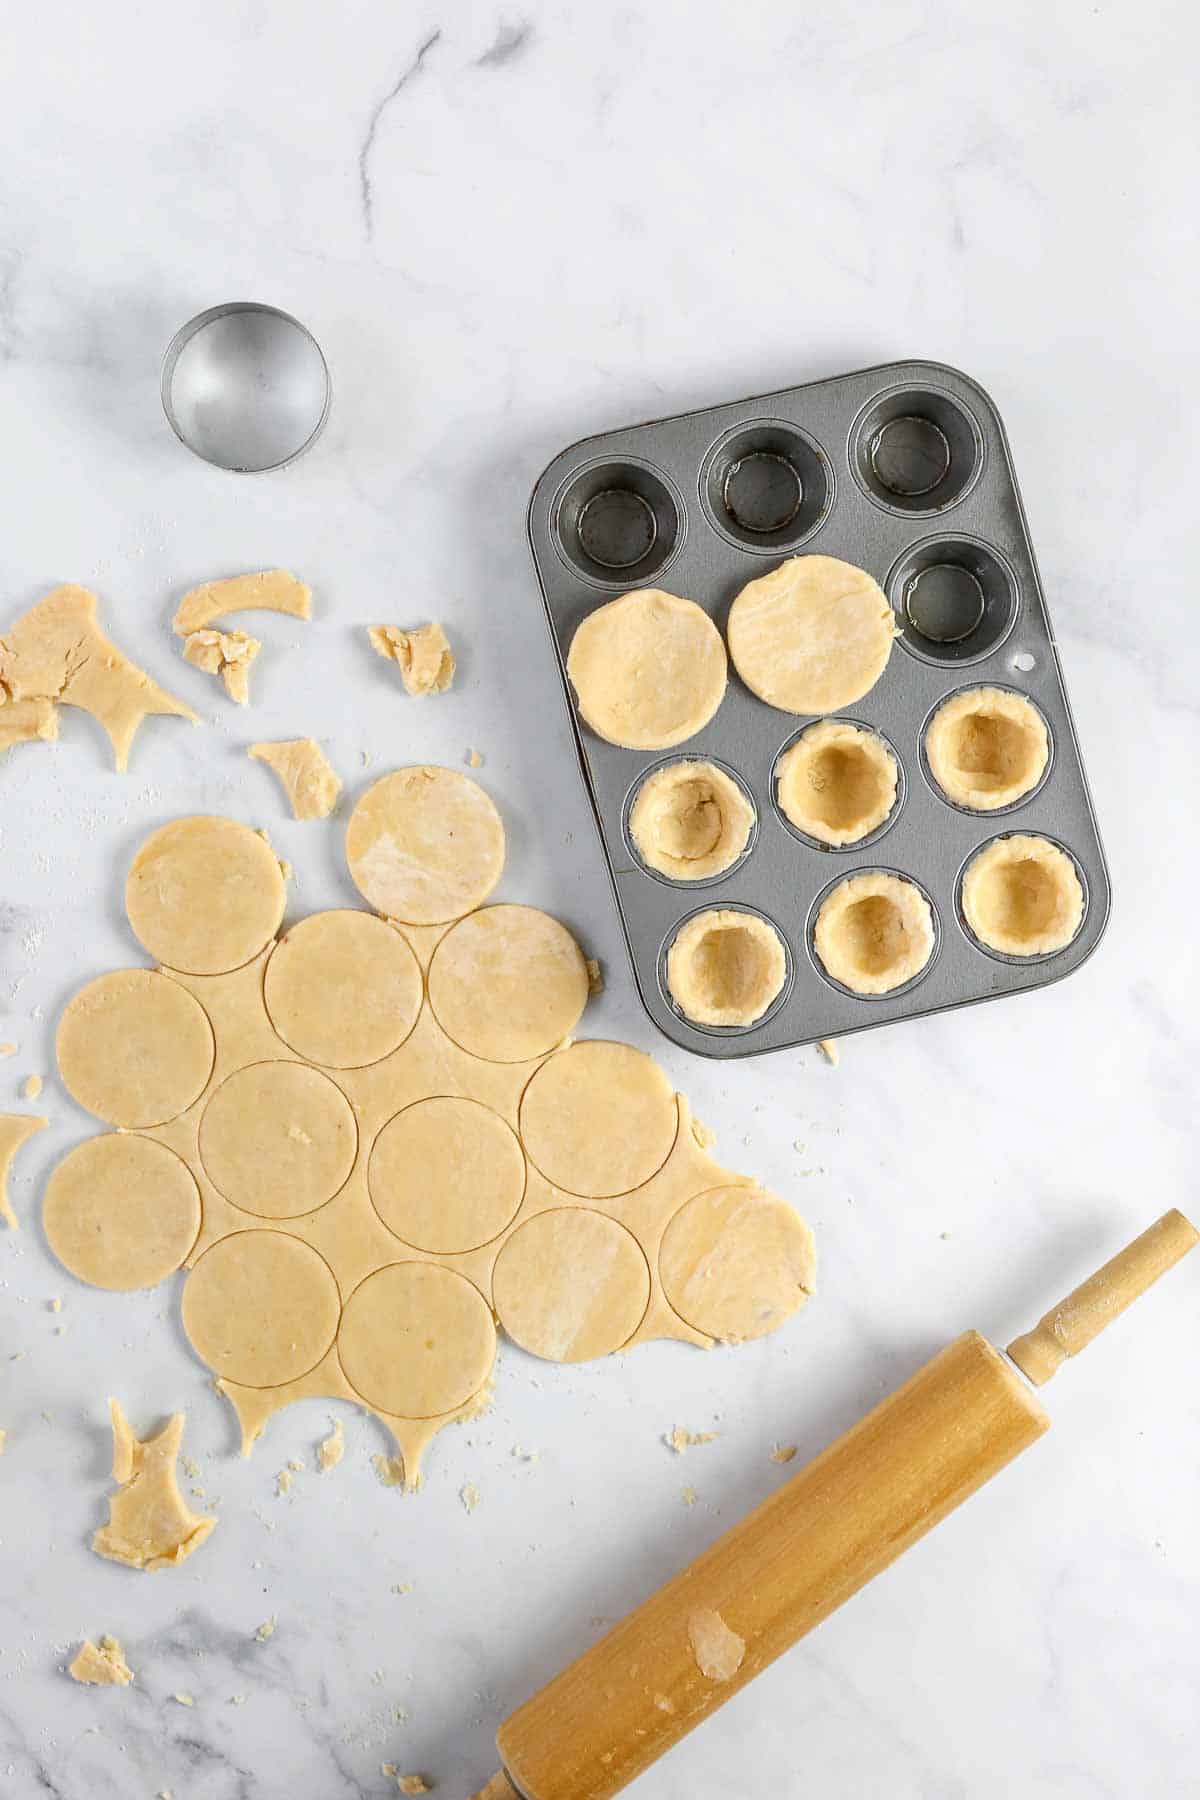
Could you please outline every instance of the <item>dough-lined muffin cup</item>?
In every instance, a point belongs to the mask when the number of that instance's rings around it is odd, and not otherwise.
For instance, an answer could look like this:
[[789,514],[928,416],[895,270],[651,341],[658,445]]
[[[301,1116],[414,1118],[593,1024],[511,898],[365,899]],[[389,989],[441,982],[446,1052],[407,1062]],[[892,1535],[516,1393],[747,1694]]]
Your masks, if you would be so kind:
[[1055,953],[1070,944],[1079,931],[1086,907],[1083,888],[1074,861],[1059,846],[1040,836],[1019,834],[993,840],[974,856],[964,873],[961,896],[963,913],[970,930],[981,945],[1007,956],[1030,957]]
[[745,1028],[758,1022],[769,1010],[785,986],[788,973],[787,948],[775,927],[761,915],[736,909],[712,909],[693,916],[679,928],[666,957],[666,984],[670,997],[681,1013],[693,1023],[710,1027]]
[[1028,698],[1006,689],[979,686],[953,695],[936,710],[925,733],[925,752],[931,774],[946,798],[959,807],[974,811],[991,811],[1014,805],[1038,787],[1047,767],[1050,754],[1049,734],[1043,716]]
[[900,770],[888,745],[875,733],[847,721],[825,720],[807,728],[779,758],[775,773],[777,799],[781,811],[798,832],[836,849],[854,844],[878,830],[891,814],[897,799]]
[[936,930],[931,905],[915,883],[887,872],[870,872],[846,878],[831,891],[820,906],[814,928],[814,950],[827,976],[852,992],[864,996],[881,996],[905,985],[921,974],[930,962],[936,943]]
[[746,851],[757,817],[746,791],[725,770],[710,762],[683,758],[652,771],[639,785],[629,815],[629,834],[637,854],[646,867],[676,882],[705,881],[728,870]]

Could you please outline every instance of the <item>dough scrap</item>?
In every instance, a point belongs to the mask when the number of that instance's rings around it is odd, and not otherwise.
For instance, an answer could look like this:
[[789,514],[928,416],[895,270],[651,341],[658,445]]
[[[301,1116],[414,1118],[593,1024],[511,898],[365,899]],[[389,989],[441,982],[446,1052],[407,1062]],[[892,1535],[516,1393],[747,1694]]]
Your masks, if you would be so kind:
[[480,786],[462,773],[447,768],[415,766],[397,771],[374,783],[356,804],[347,828],[346,853],[351,876],[362,895],[385,916],[411,924],[441,924],[457,919],[481,904],[501,877],[505,851],[504,827],[493,803]]
[[332,1079],[316,1069],[297,1062],[281,1061],[252,1064],[229,1075],[207,1103],[199,1125],[199,1153],[206,1175],[220,1193],[244,1211],[266,1220],[293,1217],[316,1210],[339,1191],[352,1169],[358,1148],[357,1127],[349,1101]]
[[1073,860],[1051,841],[1034,835],[1015,835],[994,840],[977,853],[967,868],[962,887],[963,910],[970,929],[980,942],[1007,955],[1024,956],[1049,955],[1068,946],[1083,923],[1084,893]]
[[121,1644],[116,1638],[106,1635],[101,1637],[99,1646],[86,1638],[66,1670],[74,1681],[81,1684],[103,1686],[129,1686],[134,1679],[134,1673],[126,1661]]
[[936,941],[933,917],[929,903],[914,883],[889,873],[867,873],[846,879],[831,892],[820,907],[814,930],[814,948],[828,975],[856,994],[877,996],[888,993],[916,978],[930,961]]
[[688,1618],[688,1637],[693,1656],[702,1675],[709,1681],[720,1683],[730,1680],[740,1668],[746,1652],[745,1641],[728,1627],[719,1612],[710,1608],[694,1608]]
[[682,925],[668,950],[666,976],[670,995],[684,1016],[698,1024],[721,1027],[749,1027],[763,1017],[781,992],[787,977],[787,951],[777,931],[764,917],[739,910],[707,910]]
[[715,1441],[718,1435],[716,1432],[705,1432],[697,1433],[676,1425],[669,1433],[664,1434],[664,1443],[678,1455],[682,1455],[690,1447],[703,1445]]
[[989,811],[1015,804],[1039,784],[1049,759],[1049,735],[1040,711],[1026,697],[1001,688],[981,687],[954,694],[938,708],[926,732],[925,747],[931,773],[948,800],[972,811]]
[[292,927],[274,947],[266,968],[263,994],[274,1029],[288,1047],[311,1062],[339,1069],[364,1067],[382,1060],[406,1040],[417,1019],[423,996],[422,972],[409,945],[395,928],[374,916],[352,909],[313,914]]
[[[133,739],[143,719],[150,715],[178,716],[196,723],[195,712],[161,688],[117,649],[96,624],[97,597],[82,587],[68,583],[53,590],[0,637],[0,693],[6,704],[30,702],[55,703],[74,706],[91,713],[102,725],[112,745],[117,771],[125,772]],[[43,720],[37,735],[47,736],[45,711],[36,709],[24,717]],[[0,705],[0,731],[4,708]]]
[[199,1357],[223,1377],[249,1387],[275,1387],[296,1379],[318,1364],[333,1342],[341,1309],[337,1284],[325,1261],[305,1243],[278,1230],[245,1230],[219,1240],[199,1258],[189,1275],[181,1298],[184,1329]]
[[772,1332],[806,1303],[815,1288],[815,1250],[811,1230],[788,1203],[758,1186],[734,1185],[708,1190],[685,1202],[666,1227],[659,1254],[659,1270],[667,1298],[678,1313],[698,1330],[725,1342],[738,1343]]
[[186,1415],[176,1412],[159,1433],[141,1442],[134,1435],[117,1400],[109,1400],[113,1439],[112,1479],[119,1484],[118,1491],[109,1497],[109,1521],[94,1534],[91,1548],[101,1556],[140,1570],[155,1571],[185,1562],[207,1539],[218,1524],[216,1517],[196,1514],[189,1508],[179,1492],[176,1470]]
[[342,1420],[338,1419],[333,1422],[331,1432],[317,1445],[317,1456],[318,1466],[321,1472],[327,1472],[342,1463],[345,1450],[344,1428]]
[[171,622],[177,636],[187,637],[229,614],[250,610],[268,610],[307,620],[311,615],[311,588],[285,569],[277,569],[207,582],[186,592]]
[[211,629],[204,629],[189,633],[184,641],[183,654],[188,662],[208,673],[220,676],[230,698],[239,705],[246,705],[249,699],[249,667],[263,648],[260,641],[239,630],[226,633]]
[[715,714],[725,693],[728,661],[720,634],[708,615],[694,602],[658,589],[633,590],[595,610],[584,619],[575,632],[567,660],[568,676],[575,687],[580,715],[603,739],[626,748],[666,749],[693,737]]
[[20,700],[6,699],[4,689],[0,685],[0,751],[6,750],[20,743],[40,740],[52,741],[58,738],[58,720],[56,704],[52,699],[41,697]]
[[512,1063],[528,1060],[554,1050],[573,1031],[588,1001],[590,985],[588,966],[575,939],[557,920],[533,908],[509,904],[482,908],[453,926],[439,942],[429,969],[428,986],[430,1006],[445,1032],[467,1052],[490,1061]]
[[246,754],[270,768],[279,778],[296,819],[305,820],[324,819],[332,812],[343,784],[314,739],[302,739],[257,743],[250,746]]
[[845,721],[823,720],[805,730],[780,759],[776,767],[777,796],[781,810],[796,829],[830,847],[842,847],[862,841],[886,821],[895,804],[899,777],[898,765],[888,746],[873,732]]
[[338,1335],[338,1355],[349,1381],[363,1399],[387,1412],[411,1418],[431,1418],[453,1411],[467,1403],[486,1384],[495,1358],[496,1336],[490,1307],[472,1283],[451,1269],[423,1262],[394,1263],[367,1277],[346,1302]]
[[137,852],[126,881],[125,908],[134,933],[148,953],[173,970],[195,975],[211,975],[236,969],[251,961],[275,935],[283,915],[286,893],[282,870],[268,843],[250,828],[225,818],[198,815],[175,820],[154,831]]
[[457,664],[441,623],[435,621],[410,630],[404,630],[392,625],[369,627],[368,633],[371,644],[378,655],[398,665],[404,687],[409,694],[418,697],[450,689]]
[[82,1281],[113,1292],[152,1287],[182,1265],[194,1245],[201,1223],[201,1202],[196,1180],[182,1159],[171,1150],[148,1138],[117,1132],[84,1140],[57,1165],[46,1187],[43,1203],[43,1224],[49,1246],[60,1262]]
[[458,1097],[433,1097],[408,1106],[384,1127],[372,1148],[368,1178],[372,1201],[381,1219],[402,1242],[427,1253],[450,1254],[474,1250],[498,1236],[517,1214],[526,1189],[526,1165],[519,1138],[499,1115],[476,1101]]
[[752,692],[773,706],[790,713],[820,715],[838,710],[867,694],[884,672],[898,631],[892,608],[878,583],[866,571],[838,559],[819,555],[796,556],[744,586],[731,605],[727,628],[730,655],[739,675]]
[[45,1117],[17,1114],[0,1114],[0,1217],[11,1230],[19,1229],[19,1222],[8,1198],[7,1180],[12,1161],[20,1147],[33,1135],[47,1126],[48,1121]]
[[547,1360],[574,1363],[616,1352],[638,1329],[650,1298],[651,1284],[645,1255],[633,1234],[615,1220],[585,1207],[564,1207],[538,1213],[519,1226],[503,1247],[493,1273],[493,1300],[506,1334],[528,1351]]
[[64,1011],[57,1030],[56,1051],[60,1074],[74,1100],[106,1123],[125,1129],[159,1125],[181,1114],[204,1091],[213,1067],[215,1048],[211,1025],[201,1006],[176,980],[152,970],[129,969],[102,975],[77,993]]
[[711,762],[685,759],[655,770],[640,786],[629,815],[629,831],[642,863],[676,881],[706,880],[730,868],[746,850],[755,822],[755,810],[737,781]]
[[520,1105],[520,1131],[527,1155],[547,1179],[568,1192],[587,1198],[611,1197],[643,1185],[664,1165],[675,1141],[678,1119],[675,1097],[665,1074],[647,1054],[618,1043],[595,1040],[576,1043],[552,1055],[531,1078]]

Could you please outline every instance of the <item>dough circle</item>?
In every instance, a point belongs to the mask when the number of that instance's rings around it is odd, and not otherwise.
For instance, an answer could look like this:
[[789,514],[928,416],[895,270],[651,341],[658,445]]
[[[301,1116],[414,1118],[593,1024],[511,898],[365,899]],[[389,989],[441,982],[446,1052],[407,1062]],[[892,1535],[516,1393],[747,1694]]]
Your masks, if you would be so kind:
[[526,1163],[516,1134],[498,1114],[475,1100],[455,1097],[435,1097],[416,1102],[391,1119],[380,1132],[370,1155],[368,1182],[371,1199],[384,1224],[405,1243],[425,1252],[444,1254],[469,1251],[494,1239],[514,1219],[525,1193]]
[[641,1186],[663,1166],[674,1145],[678,1119],[675,1095],[666,1075],[647,1054],[615,1042],[587,1040],[557,1052],[535,1072],[525,1090],[520,1109],[520,1133],[527,1155],[548,1181],[570,1193],[589,1198],[610,1198]]
[[858,995],[875,996],[886,994],[914,979],[927,966],[935,945],[935,927],[930,905],[915,884],[896,875],[876,872],[853,876],[838,884],[822,903],[815,925],[814,942],[818,958],[829,976]]
[[140,967],[102,975],[78,992],[63,1011],[56,1037],[56,1056],[61,1077],[75,1100],[106,1123],[127,1129],[154,1126],[175,1118],[200,1097],[212,1071],[215,1052],[212,1028],[202,1007],[182,985],[166,976]]
[[667,749],[695,735],[715,714],[725,693],[728,660],[719,631],[702,608],[690,600],[656,589],[638,589],[601,606],[586,617],[575,631],[567,661],[568,675],[575,688],[582,717],[605,741],[633,749]]
[[970,929],[981,943],[1004,954],[1024,957],[1049,954],[1067,947],[1078,932],[1084,913],[1084,893],[1073,861],[1058,846],[1039,836],[1015,835],[994,840],[977,853],[966,870],[962,888],[963,911]]
[[880,736],[855,724],[837,720],[823,720],[805,730],[780,758],[776,768],[777,796],[780,809],[796,829],[830,847],[840,848],[859,842],[882,826],[895,806],[899,776],[897,761]]
[[762,916],[739,910],[708,910],[689,919],[677,933],[667,954],[666,977],[670,995],[682,1013],[696,1024],[725,1027],[748,1027],[760,1019],[779,995],[787,978],[787,952],[777,930]]
[[882,589],[870,574],[856,566],[826,555],[797,556],[743,587],[731,606],[727,628],[730,653],[736,670],[751,691],[778,709],[797,714],[829,713],[862,697],[876,684],[887,664],[896,632],[894,613]]
[[493,1298],[500,1321],[508,1336],[533,1355],[559,1362],[579,1362],[610,1354],[626,1343],[640,1325],[650,1299],[651,1284],[646,1258],[635,1237],[620,1223],[591,1209],[563,1207],[537,1214],[520,1226],[502,1248],[493,1273]]
[[199,1126],[199,1152],[207,1177],[225,1198],[245,1211],[266,1219],[294,1217],[316,1210],[338,1192],[349,1175],[357,1152],[357,1126],[350,1103],[329,1077],[306,1065],[289,1062],[260,1062],[236,1071],[218,1088],[206,1106]]
[[60,1262],[82,1281],[114,1292],[152,1287],[180,1267],[191,1250],[201,1227],[201,1198],[194,1176],[175,1153],[152,1140],[121,1132],[86,1139],[60,1162],[48,1181],[43,1204],[43,1225],[50,1247]]
[[199,976],[228,972],[249,962],[276,934],[284,912],[285,886],[279,863],[266,841],[245,825],[220,817],[192,816],[170,822],[151,834],[136,854],[126,882],[126,911],[133,931],[148,953],[170,968]]
[[338,1336],[338,1354],[348,1381],[370,1405],[405,1418],[433,1418],[459,1409],[484,1385],[494,1363],[496,1336],[491,1310],[479,1292],[466,1278],[447,1268],[422,1262],[390,1264],[367,1277],[347,1300]]
[[416,1021],[422,1001],[422,975],[413,951],[397,930],[381,919],[361,911],[339,910],[311,915],[292,927],[273,949],[265,973],[264,998],[275,1032],[293,1051],[312,1062],[340,1069],[364,1067],[383,1059],[406,1040]]
[[691,759],[675,762],[654,771],[640,784],[629,817],[629,830],[638,855],[646,866],[677,881],[696,881],[713,877],[731,867],[745,851],[755,822],[754,808],[736,780],[712,763]]
[[808,1300],[814,1286],[815,1254],[811,1231],[801,1217],[782,1199],[759,1187],[729,1186],[708,1190],[687,1201],[669,1221],[659,1253],[660,1277],[669,1303],[685,1322],[715,1338],[733,1342],[758,1337],[774,1330]]
[[248,1230],[220,1239],[202,1255],[189,1275],[183,1291],[182,1318],[186,1334],[200,1358],[223,1377],[244,1386],[262,1388],[279,1386],[303,1375],[319,1363],[333,1342],[341,1308],[336,1280],[322,1257],[306,1243],[276,1230]]
[[981,687],[954,694],[939,707],[926,731],[925,750],[932,775],[946,797],[957,805],[975,811],[989,811],[1015,804],[1037,786],[1049,760],[1049,739],[1045,722],[1036,707],[1025,697],[1004,689]]
[[409,924],[438,924],[457,919],[481,904],[499,880],[505,859],[504,826],[492,801],[477,783],[455,770],[416,765],[387,775],[372,785],[356,804],[347,827],[346,852],[350,874],[362,895],[382,914]]
[[509,1063],[535,1058],[552,1050],[574,1029],[587,1003],[589,986],[586,962],[573,936],[556,920],[535,908],[509,903],[481,909],[454,926],[439,943],[428,970],[430,1008],[444,1030],[466,1052],[494,1062]]

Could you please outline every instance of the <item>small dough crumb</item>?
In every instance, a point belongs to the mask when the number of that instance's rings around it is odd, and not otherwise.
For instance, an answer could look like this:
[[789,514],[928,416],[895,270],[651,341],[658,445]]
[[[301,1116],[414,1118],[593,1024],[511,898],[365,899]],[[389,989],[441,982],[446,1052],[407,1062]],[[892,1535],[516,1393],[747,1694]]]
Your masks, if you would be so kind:
[[311,589],[287,570],[278,569],[207,582],[185,593],[171,623],[176,634],[186,637],[231,613],[249,610],[270,610],[306,620],[311,616]]
[[41,1074],[31,1073],[26,1079],[23,1085],[22,1091],[24,1098],[31,1101],[36,1100],[42,1093],[44,1083]]
[[171,1695],[171,1699],[181,1705],[189,1708],[194,1707],[195,1703],[194,1697],[190,1692],[180,1691]]
[[109,1498],[109,1521],[94,1534],[91,1547],[100,1555],[139,1570],[153,1571],[177,1565],[188,1558],[209,1538],[217,1523],[216,1517],[194,1514],[179,1493],[175,1471],[186,1415],[177,1412],[158,1434],[142,1442],[135,1437],[117,1400],[109,1401],[114,1444],[112,1474],[119,1487]]
[[403,1459],[399,1456],[390,1456],[379,1452],[370,1459],[381,1484],[389,1488],[406,1486]]
[[[409,631],[390,625],[368,627],[370,642],[379,656],[397,663],[406,692],[417,697],[447,690],[453,681],[456,665],[449,642],[440,623],[434,621]],[[481,764],[472,760],[477,753],[471,752],[468,759],[473,767]]]
[[718,1434],[714,1431],[695,1433],[676,1425],[669,1433],[664,1434],[663,1442],[678,1455],[682,1455],[687,1448],[716,1441]]
[[427,1783],[420,1774],[397,1774],[396,1781],[398,1790],[402,1795],[411,1796],[418,1796],[426,1794],[432,1791],[432,1785]]
[[471,1514],[480,1504],[481,1496],[479,1489],[474,1482],[466,1482],[460,1491],[460,1499],[464,1509]]
[[277,1473],[276,1480],[276,1497],[283,1497],[291,1490],[294,1480],[294,1474],[290,1469],[284,1468]]
[[585,962],[587,972],[589,996],[593,998],[599,997],[605,990],[605,981],[601,965],[598,959],[588,958]]
[[134,1679],[134,1673],[126,1662],[120,1642],[112,1636],[104,1635],[98,1646],[86,1639],[68,1667],[68,1673],[76,1683],[104,1686],[129,1686]]
[[268,1641],[275,1633],[277,1625],[276,1616],[272,1616],[258,1627],[254,1635],[256,1640],[261,1643]]
[[3,1456],[7,1441],[7,1431],[4,1429],[0,1429],[0,1456]]
[[188,662],[210,674],[220,675],[230,698],[240,705],[247,704],[249,697],[249,667],[261,650],[261,642],[241,631],[223,632],[211,629],[203,629],[189,634],[184,643],[184,657]]
[[317,1458],[319,1470],[327,1472],[342,1462],[345,1448],[343,1422],[339,1419],[334,1422],[330,1434],[317,1445]]
[[701,1607],[693,1610],[688,1619],[688,1639],[697,1666],[706,1679],[715,1682],[728,1682],[741,1666],[746,1648],[745,1641],[728,1627],[719,1612],[714,1609]]
[[282,783],[295,818],[303,820],[324,819],[330,814],[341,790],[341,782],[314,739],[304,739],[257,743],[249,747],[248,755],[270,767]]
[[699,1497],[697,1491],[694,1487],[688,1486],[681,1490],[681,1497],[684,1505],[689,1508],[693,1507],[697,1502]]
[[786,1464],[791,1462],[797,1454],[797,1446],[793,1444],[789,1445],[776,1444],[771,1453],[771,1461],[778,1464]]
[[839,1066],[840,1058],[840,1052],[836,1041],[831,1039],[822,1039],[818,1041],[817,1047],[829,1065],[835,1068]]
[[6,1057],[15,1054],[17,1049],[17,1044],[10,1042],[0,1043],[0,1057]]
[[656,1693],[653,1697],[653,1703],[656,1708],[666,1714],[674,1714],[676,1710],[675,1704],[669,1697],[661,1693]]
[[465,759],[469,767],[478,768],[484,765],[484,756],[477,750],[472,748],[467,751]]

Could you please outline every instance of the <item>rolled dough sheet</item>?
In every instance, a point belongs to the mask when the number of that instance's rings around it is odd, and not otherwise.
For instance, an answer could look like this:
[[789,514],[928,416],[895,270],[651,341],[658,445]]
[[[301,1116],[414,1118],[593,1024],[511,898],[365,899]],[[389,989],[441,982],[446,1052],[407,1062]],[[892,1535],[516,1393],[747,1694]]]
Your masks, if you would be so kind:
[[172,621],[174,632],[182,638],[212,625],[215,620],[246,610],[268,610],[307,620],[311,614],[311,588],[288,571],[277,569],[207,582],[185,593]]
[[195,1243],[201,1225],[201,1200],[196,1178],[179,1155],[148,1137],[121,1132],[85,1139],[58,1164],[47,1185],[43,1201],[43,1224],[51,1250],[78,1279],[113,1292],[152,1287],[182,1265]]
[[100,976],[75,995],[64,1011],[57,1032],[56,1048],[59,1071],[73,1098],[102,1121],[125,1130],[163,1124],[187,1109],[205,1089],[213,1067],[215,1050],[212,1029],[200,1004],[177,982],[158,972],[135,968]]
[[352,909],[313,914],[292,927],[273,949],[265,974],[265,1002],[277,1034],[300,1058],[335,1068],[354,1068],[379,1062],[405,1041],[416,1021],[423,998],[422,972],[411,947],[398,931],[379,918]]
[[694,736],[715,714],[725,693],[727,674],[726,650],[716,627],[703,609],[690,600],[660,590],[643,588],[624,595],[591,612],[575,631],[566,665],[584,720],[605,740],[621,746],[638,749],[670,748]]
[[445,1032],[468,1053],[489,1060],[511,1064],[546,1054],[569,1037],[585,1009],[590,987],[588,964],[573,936],[550,915],[518,904],[482,908],[453,927],[440,942],[430,964],[428,981],[431,1008]]
[[57,710],[54,701],[47,698],[36,698],[20,700],[6,699],[0,686],[0,752],[9,749],[19,743],[37,741],[52,741],[58,738],[58,725]]
[[795,556],[742,588],[731,606],[727,628],[730,655],[739,674],[750,690],[771,705],[790,713],[818,715],[834,711],[862,697],[876,684],[887,664],[897,629],[891,605],[873,577],[858,567],[826,555]]

